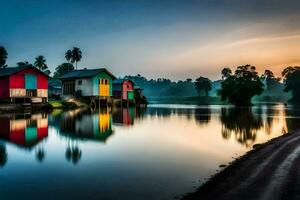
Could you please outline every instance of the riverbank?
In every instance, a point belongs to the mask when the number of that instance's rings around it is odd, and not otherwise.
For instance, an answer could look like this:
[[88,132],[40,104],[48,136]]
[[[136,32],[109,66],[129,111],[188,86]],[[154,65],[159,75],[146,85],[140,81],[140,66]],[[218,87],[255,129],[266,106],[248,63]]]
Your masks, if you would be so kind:
[[85,103],[81,101],[73,101],[57,100],[49,100],[49,104],[51,105],[52,109],[73,109],[83,107],[88,107],[88,104]]
[[205,199],[283,199],[300,199],[300,192],[298,189],[300,185],[300,131],[297,132],[286,134],[277,138],[273,139],[266,143],[254,146],[254,149],[236,160],[223,170],[214,176],[204,184],[198,188],[196,192],[187,195],[183,198],[184,200]]

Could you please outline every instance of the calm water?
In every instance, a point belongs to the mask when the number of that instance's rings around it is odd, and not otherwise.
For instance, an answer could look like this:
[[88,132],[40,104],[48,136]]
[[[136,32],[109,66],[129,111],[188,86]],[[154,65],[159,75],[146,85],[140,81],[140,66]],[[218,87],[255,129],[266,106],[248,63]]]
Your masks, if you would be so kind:
[[205,107],[170,105],[152,105],[146,110],[127,109],[119,110],[103,110],[96,112],[85,110],[76,110],[65,112],[57,110],[50,114],[35,114],[28,116],[16,116],[10,115],[0,116],[0,135],[1,139],[0,152],[0,186],[1,199],[19,198],[44,199],[64,199],[68,198],[79,199],[172,199],[194,190],[218,170],[220,164],[226,164],[251,149],[253,144],[263,142],[280,135],[300,128],[300,110],[291,107],[287,108],[281,105],[273,106],[258,106],[251,109],[235,109],[231,107],[211,106]]

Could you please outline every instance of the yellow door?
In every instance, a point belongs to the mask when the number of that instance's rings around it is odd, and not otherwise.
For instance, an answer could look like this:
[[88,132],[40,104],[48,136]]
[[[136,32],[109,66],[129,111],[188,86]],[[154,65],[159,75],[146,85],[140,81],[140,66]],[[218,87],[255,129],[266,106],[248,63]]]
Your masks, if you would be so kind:
[[99,95],[101,96],[108,97],[110,93],[109,90],[110,92],[109,80],[107,79],[99,79]]

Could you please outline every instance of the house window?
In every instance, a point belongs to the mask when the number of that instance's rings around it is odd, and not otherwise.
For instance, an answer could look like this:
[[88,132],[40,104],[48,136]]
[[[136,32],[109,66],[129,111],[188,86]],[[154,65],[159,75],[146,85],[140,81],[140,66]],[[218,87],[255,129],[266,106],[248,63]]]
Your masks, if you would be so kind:
[[78,80],[78,85],[82,85],[82,80]]
[[105,80],[105,85],[109,84],[108,83],[108,80],[106,78]]

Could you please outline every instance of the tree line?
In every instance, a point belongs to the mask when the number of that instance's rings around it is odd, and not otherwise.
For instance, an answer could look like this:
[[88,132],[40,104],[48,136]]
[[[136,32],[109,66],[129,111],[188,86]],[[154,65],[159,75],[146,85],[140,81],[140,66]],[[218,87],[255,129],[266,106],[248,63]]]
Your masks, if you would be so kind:
[[254,96],[258,96],[263,94],[267,96],[277,95],[288,97],[287,93],[291,93],[292,95],[290,102],[298,104],[300,103],[300,87],[297,86],[300,84],[300,67],[297,66],[293,67],[286,67],[282,72],[282,78],[276,77],[272,71],[267,69],[263,74],[259,75],[254,66],[248,64],[236,67],[235,71],[228,67],[223,68],[221,75],[222,79],[217,81],[211,81],[209,78],[201,76],[193,81],[190,77],[184,81],[180,80],[176,82],[164,78],[152,79],[148,80],[148,79],[140,75],[133,76],[129,75],[124,77],[132,80],[138,85],[143,87],[147,96],[155,96],[160,97],[173,96],[193,96],[198,95],[199,97],[218,96],[220,97],[222,101],[238,106],[248,106],[252,105],[252,100]]
[[[56,68],[54,73],[54,77],[58,77],[67,73],[70,71],[74,70],[76,68],[77,70],[77,64],[82,58],[82,51],[77,47],[73,47],[73,49],[67,50],[65,54],[65,58],[67,62],[63,63],[57,67]],[[17,62],[16,65],[18,67],[35,67],[37,68],[41,71],[49,75],[51,73],[46,62],[46,58],[42,55],[38,55],[33,63],[26,61]],[[7,67],[6,63],[8,56],[7,50],[2,46],[0,46],[0,70],[1,68],[5,68]],[[74,68],[74,64],[75,62],[75,66]]]
[[[226,67],[221,71],[222,79],[218,81],[211,81],[209,78],[200,76],[194,82],[190,77],[185,80],[180,80],[176,82],[165,78],[151,79],[149,80],[139,74],[135,76],[129,75],[124,77],[133,81],[138,85],[144,88],[146,96],[196,96],[205,96],[216,95],[220,96],[222,101],[225,101],[238,106],[249,106],[253,97],[265,93],[273,93],[280,92],[281,88],[285,92],[290,92],[292,95],[291,102],[296,103],[300,103],[300,87],[297,86],[300,84],[300,66],[290,66],[285,68],[282,72],[282,78],[276,77],[272,71],[267,69],[263,74],[259,75],[254,66],[248,64],[246,65],[238,66],[233,73],[232,68]],[[56,67],[53,77],[57,78],[73,70],[77,69],[77,64],[82,60],[82,51],[77,47],[73,47],[73,49],[67,50],[64,56],[67,61]],[[20,62],[16,63],[18,67],[23,67],[32,66],[37,68],[47,74],[50,74],[45,57],[40,55],[35,58],[33,65],[27,61]],[[8,53],[4,47],[0,45],[0,68],[7,68],[6,61],[8,57]]]

